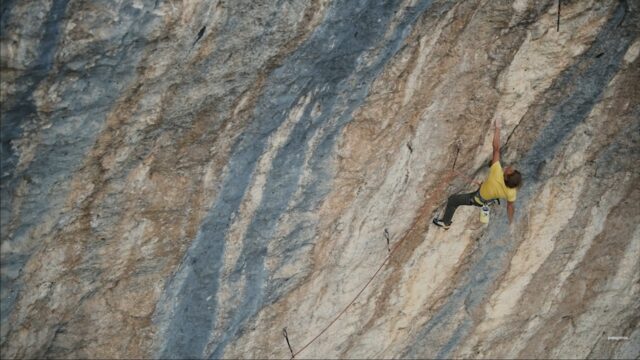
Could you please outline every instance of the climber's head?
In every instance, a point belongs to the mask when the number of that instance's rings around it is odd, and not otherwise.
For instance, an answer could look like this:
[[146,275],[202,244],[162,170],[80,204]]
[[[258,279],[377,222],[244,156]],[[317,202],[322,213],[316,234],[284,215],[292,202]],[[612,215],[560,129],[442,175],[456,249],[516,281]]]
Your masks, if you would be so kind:
[[504,168],[504,181],[506,186],[510,188],[519,188],[522,182],[522,177],[521,173],[510,166],[508,166]]

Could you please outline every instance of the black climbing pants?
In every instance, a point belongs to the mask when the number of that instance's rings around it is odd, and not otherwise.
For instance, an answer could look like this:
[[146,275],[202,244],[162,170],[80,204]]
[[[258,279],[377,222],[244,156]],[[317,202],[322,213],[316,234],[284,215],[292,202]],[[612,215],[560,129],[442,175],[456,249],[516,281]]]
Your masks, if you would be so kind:
[[474,198],[477,194],[477,191],[469,193],[451,195],[448,199],[443,219],[442,220],[446,225],[450,225],[453,216],[458,206],[464,205],[469,206],[482,206],[475,201]]

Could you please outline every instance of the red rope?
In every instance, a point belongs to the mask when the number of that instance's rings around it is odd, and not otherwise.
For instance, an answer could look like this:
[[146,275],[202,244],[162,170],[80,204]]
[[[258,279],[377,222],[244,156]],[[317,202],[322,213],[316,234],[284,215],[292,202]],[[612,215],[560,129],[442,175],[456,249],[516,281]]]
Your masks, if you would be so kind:
[[[292,359],[306,349],[310,345],[314,342],[323,334],[347,311],[349,307],[355,303],[355,302],[364,291],[368,287],[384,266],[389,260],[395,251],[403,242],[407,237],[405,235],[399,242],[395,244],[382,263],[373,275],[345,308],[324,328],[311,340],[307,343],[299,350],[293,354]],[[468,181],[474,183],[478,183],[465,175],[454,169],[449,171],[465,178]],[[439,184],[440,187],[445,183],[450,182],[451,174],[449,174],[444,181]],[[436,190],[441,190],[440,188]]]

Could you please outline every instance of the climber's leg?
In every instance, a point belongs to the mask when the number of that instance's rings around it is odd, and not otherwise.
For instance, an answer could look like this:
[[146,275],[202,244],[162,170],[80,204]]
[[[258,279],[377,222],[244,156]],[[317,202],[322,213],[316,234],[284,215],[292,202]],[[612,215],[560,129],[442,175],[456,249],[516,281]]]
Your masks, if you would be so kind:
[[474,200],[475,191],[470,193],[460,194],[455,194],[450,196],[447,202],[447,204],[442,222],[447,226],[451,224],[453,216],[458,206],[465,205],[477,205]]

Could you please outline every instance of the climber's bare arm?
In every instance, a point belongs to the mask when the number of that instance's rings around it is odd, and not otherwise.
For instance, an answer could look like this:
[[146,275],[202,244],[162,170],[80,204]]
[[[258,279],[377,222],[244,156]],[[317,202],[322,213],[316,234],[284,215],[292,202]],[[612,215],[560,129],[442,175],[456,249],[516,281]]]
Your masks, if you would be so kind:
[[500,132],[500,124],[498,119],[496,119],[495,123],[495,127],[493,141],[493,153],[491,165],[492,163],[492,165],[496,162],[500,161],[500,140],[499,136]]
[[515,203],[513,202],[507,202],[507,212],[508,216],[509,224],[512,224],[514,216],[515,210]]

